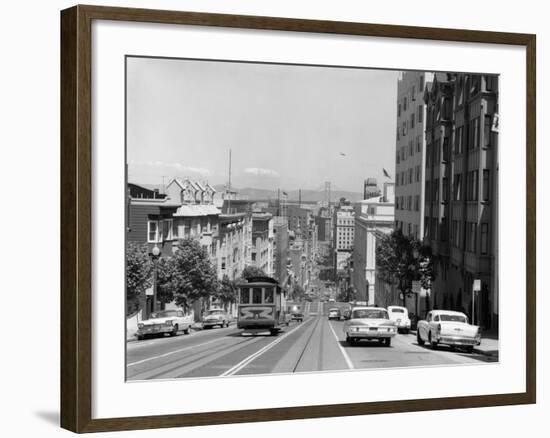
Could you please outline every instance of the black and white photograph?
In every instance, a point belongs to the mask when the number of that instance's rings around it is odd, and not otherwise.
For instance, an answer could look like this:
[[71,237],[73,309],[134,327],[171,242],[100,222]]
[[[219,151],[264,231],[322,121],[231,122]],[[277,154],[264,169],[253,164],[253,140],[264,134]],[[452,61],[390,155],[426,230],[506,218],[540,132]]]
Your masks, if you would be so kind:
[[372,369],[421,367],[453,367],[499,363],[499,75],[482,73],[376,69],[348,66],[265,63],[224,60],[126,56],[126,186],[121,197],[126,213],[126,292],[126,381],[333,372]]

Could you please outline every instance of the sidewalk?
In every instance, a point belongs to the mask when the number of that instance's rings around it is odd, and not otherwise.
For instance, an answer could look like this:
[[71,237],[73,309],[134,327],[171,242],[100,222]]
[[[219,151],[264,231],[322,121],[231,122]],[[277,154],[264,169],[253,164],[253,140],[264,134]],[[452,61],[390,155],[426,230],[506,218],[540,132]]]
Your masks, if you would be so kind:
[[479,346],[474,347],[474,352],[488,356],[498,356],[499,352],[499,342],[498,338],[482,337],[481,342]]

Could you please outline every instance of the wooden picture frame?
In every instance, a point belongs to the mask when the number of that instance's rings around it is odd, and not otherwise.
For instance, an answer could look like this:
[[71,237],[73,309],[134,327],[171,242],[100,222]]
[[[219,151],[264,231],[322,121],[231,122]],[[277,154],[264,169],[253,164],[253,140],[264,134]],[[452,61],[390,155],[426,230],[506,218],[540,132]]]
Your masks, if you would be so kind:
[[[205,425],[403,412],[536,403],[536,398],[536,154],[535,150],[536,128],[536,36],[528,34],[477,31],[283,18],[88,6],[76,6],[61,12],[61,318],[61,426],[75,432],[90,432]],[[526,391],[522,393],[359,403],[187,414],[97,419],[92,419],[92,259],[91,255],[92,239],[92,158],[91,154],[92,106],[91,73],[92,65],[91,32],[93,20],[106,20],[301,32],[378,37],[485,43],[522,46],[526,48],[526,74],[527,82],[526,105],[527,187],[526,286]]]

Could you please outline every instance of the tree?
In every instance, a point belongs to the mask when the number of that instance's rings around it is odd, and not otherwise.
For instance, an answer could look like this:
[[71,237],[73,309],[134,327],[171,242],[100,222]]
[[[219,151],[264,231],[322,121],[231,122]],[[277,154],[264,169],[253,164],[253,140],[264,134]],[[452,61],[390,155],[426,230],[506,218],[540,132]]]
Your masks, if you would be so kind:
[[237,298],[237,287],[235,282],[229,279],[228,275],[224,275],[219,285],[218,290],[216,294],[217,299],[221,301],[227,309],[227,305],[235,302]]
[[191,239],[184,239],[177,244],[175,252],[173,256],[166,260],[164,265],[159,264],[157,290],[159,290],[163,300],[169,300],[174,299],[177,305],[184,308],[188,308],[194,301],[207,298],[217,293],[219,286],[215,270],[211,263],[207,254],[203,249],[198,241]]
[[148,252],[147,244],[137,244],[130,241],[127,246],[126,259],[126,315],[130,316],[140,309],[141,297],[145,295],[145,290],[152,286],[152,264]]
[[420,241],[409,236],[405,236],[400,230],[395,230],[391,234],[382,236],[376,249],[376,263],[378,276],[384,281],[390,284],[395,284],[402,295],[403,299],[403,306],[405,306],[405,296],[410,290],[413,281],[421,281],[423,288],[429,288],[434,278],[434,273],[431,258],[431,248],[422,245]]
[[292,300],[295,301],[301,301],[303,300],[305,296],[305,292],[304,288],[300,285],[299,284],[295,284],[292,290]]
[[173,302],[175,298],[173,289],[171,283],[173,277],[174,269],[174,264],[171,257],[169,258],[160,258],[157,262],[157,300],[162,303],[168,303]]
[[243,279],[247,279],[255,277],[266,277],[267,275],[261,268],[251,265],[247,265],[243,270],[241,276]]
[[348,286],[343,290],[339,291],[339,292],[336,299],[340,302],[352,302],[356,300],[357,298],[357,292],[354,286]]

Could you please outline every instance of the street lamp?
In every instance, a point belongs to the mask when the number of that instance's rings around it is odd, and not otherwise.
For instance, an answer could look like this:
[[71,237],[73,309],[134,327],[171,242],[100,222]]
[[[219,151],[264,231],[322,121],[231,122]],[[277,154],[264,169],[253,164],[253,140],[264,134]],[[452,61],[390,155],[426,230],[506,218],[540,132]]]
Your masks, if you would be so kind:
[[153,271],[153,289],[152,308],[152,312],[156,312],[157,308],[157,279],[158,265],[158,261],[161,252],[158,246],[157,247],[156,243],[151,252],[152,257],[154,270]]

